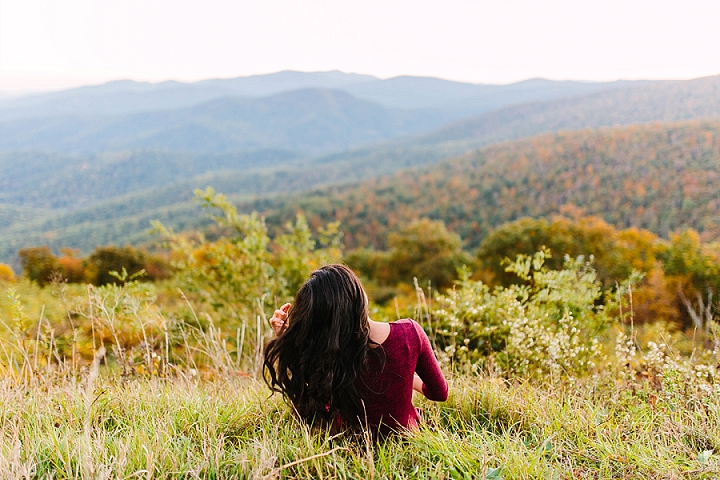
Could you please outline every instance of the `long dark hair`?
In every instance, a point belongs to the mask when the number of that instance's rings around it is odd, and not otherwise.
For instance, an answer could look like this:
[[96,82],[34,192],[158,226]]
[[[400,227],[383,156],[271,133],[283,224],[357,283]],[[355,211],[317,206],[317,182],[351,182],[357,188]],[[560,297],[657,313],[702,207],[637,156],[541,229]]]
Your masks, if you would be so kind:
[[264,353],[264,378],[272,390],[284,394],[292,403],[300,417],[307,422],[336,422],[339,416],[346,422],[354,423],[362,409],[355,382],[366,366],[369,347],[369,321],[366,295],[358,278],[347,266],[334,264],[325,266],[313,272],[297,293],[288,315],[288,328],[268,344]]

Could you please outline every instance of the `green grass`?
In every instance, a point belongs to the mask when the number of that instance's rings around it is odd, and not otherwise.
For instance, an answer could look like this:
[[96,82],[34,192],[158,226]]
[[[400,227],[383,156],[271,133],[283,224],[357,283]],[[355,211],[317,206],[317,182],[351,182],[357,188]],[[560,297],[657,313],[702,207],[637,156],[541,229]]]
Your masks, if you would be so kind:
[[[642,326],[619,340],[614,353],[608,336],[606,354],[590,374],[537,375],[526,381],[506,372],[507,379],[488,374],[452,374],[449,363],[443,363],[451,385],[449,401],[435,404],[417,396],[415,404],[423,408],[426,421],[420,430],[379,442],[309,428],[298,421],[290,408],[278,395],[271,396],[264,383],[246,372],[257,371],[259,346],[269,331],[248,329],[244,351],[235,352],[236,331],[202,330],[180,321],[180,294],[173,293],[173,282],[153,287],[138,283],[121,288],[56,285],[43,289],[24,280],[8,285],[0,303],[0,462],[0,479],[271,478],[463,478],[720,479],[720,343],[717,336],[693,339],[692,355],[681,355],[662,326]],[[637,340],[646,336],[664,339],[670,346]],[[120,339],[100,332],[110,324]],[[78,327],[77,334],[67,328],[71,322]]]
[[100,376],[96,379],[24,385],[5,379],[0,385],[3,400],[0,415],[0,478],[509,478],[718,478],[720,474],[720,395],[668,396],[647,386],[620,388],[607,377],[591,378],[581,384],[545,386],[526,383],[511,384],[496,378],[481,376],[452,377],[450,399],[441,405],[416,399],[423,408],[428,422],[420,431],[375,444],[306,428],[295,419],[290,409],[278,396],[270,397],[265,385],[245,377],[198,379],[187,376],[170,379],[134,379]]

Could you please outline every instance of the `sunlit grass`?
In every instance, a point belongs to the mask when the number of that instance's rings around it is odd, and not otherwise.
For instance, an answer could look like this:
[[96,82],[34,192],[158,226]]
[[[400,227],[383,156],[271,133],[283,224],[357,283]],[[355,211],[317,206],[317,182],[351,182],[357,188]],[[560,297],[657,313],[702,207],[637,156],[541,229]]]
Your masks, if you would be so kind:
[[650,390],[623,390],[599,377],[574,386],[543,386],[526,383],[510,384],[499,379],[481,376],[452,378],[449,402],[438,404],[421,401],[427,421],[422,430],[374,444],[307,428],[296,420],[289,407],[257,380],[237,377],[209,380],[108,378],[101,375],[90,385],[87,381],[29,387],[6,379],[0,385],[3,402],[0,412],[0,478],[473,478],[500,475],[504,478],[716,478],[720,473],[720,399],[717,395],[685,398],[680,405],[652,395]]
[[[374,443],[367,438],[309,428],[298,421],[289,406],[257,377],[259,349],[249,346],[239,353],[233,347],[244,344],[242,332],[223,332],[209,324],[200,329],[187,323],[169,321],[180,309],[161,312],[140,287],[68,290],[66,296],[79,302],[74,319],[68,319],[62,293],[20,282],[11,286],[17,300],[5,295],[0,303],[0,317],[6,325],[0,328],[0,479],[125,478],[557,478],[720,478],[720,387],[717,383],[720,351],[702,348],[699,341],[691,358],[680,355],[672,347],[620,342],[621,349],[605,358],[606,364],[582,375],[519,377],[452,373],[450,364],[443,365],[451,382],[448,402],[435,403],[416,398],[426,421],[420,430]],[[66,331],[66,345],[58,344],[61,325],[88,321],[91,306],[94,317],[75,337]],[[100,337],[106,326],[116,325],[119,343],[114,336]],[[263,338],[259,324],[254,344],[261,345]],[[421,319],[430,309],[420,307],[414,316]],[[116,354],[123,345],[130,345],[124,356]],[[51,325],[56,330],[38,329],[37,325]],[[121,305],[106,311],[102,305]]]

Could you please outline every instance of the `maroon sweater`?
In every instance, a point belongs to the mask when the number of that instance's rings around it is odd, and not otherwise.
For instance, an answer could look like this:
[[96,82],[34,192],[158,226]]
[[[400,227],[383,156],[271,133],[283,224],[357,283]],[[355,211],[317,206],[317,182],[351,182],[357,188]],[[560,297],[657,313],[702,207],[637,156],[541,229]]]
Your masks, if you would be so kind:
[[416,428],[420,419],[418,412],[412,404],[413,386],[413,374],[417,373],[423,382],[423,394],[429,399],[435,401],[446,401],[448,394],[448,386],[438,362],[435,357],[428,338],[422,328],[414,320],[406,319],[390,323],[390,332],[388,338],[377,349],[383,352],[369,352],[369,371],[356,380],[356,387],[359,395],[363,402],[365,411],[359,414],[361,422],[366,424],[372,429],[379,427],[380,434],[401,428]]

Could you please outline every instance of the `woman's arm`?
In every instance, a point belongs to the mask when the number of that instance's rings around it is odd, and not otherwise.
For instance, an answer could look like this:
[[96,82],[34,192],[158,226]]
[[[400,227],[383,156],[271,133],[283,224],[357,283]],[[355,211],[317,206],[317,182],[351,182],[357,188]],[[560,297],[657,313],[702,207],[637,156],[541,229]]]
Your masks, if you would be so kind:
[[[412,321],[420,341],[418,361],[415,370],[421,380],[420,390],[422,394],[430,400],[437,401],[443,401],[447,400],[448,394],[448,385],[433,351],[428,338],[424,331],[417,322]],[[413,388],[415,388],[416,381],[414,379]]]

